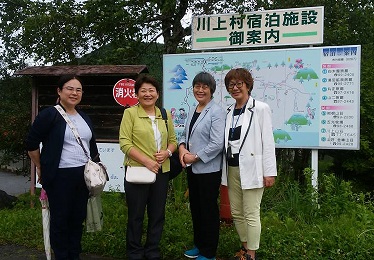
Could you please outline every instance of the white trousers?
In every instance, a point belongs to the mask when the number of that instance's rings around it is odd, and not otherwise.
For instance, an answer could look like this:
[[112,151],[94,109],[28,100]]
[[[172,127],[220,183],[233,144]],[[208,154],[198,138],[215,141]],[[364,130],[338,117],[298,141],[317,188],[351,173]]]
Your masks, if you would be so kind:
[[237,232],[242,243],[246,242],[249,250],[257,250],[259,247],[261,232],[260,207],[264,188],[248,189],[243,190],[241,187],[241,183],[239,171],[239,167],[234,167],[228,166],[228,190],[231,212]]

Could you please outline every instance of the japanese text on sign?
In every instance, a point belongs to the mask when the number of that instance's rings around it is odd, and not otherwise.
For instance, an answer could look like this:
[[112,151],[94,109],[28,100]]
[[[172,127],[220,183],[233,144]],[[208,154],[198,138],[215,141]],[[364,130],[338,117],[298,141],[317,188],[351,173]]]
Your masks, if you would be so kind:
[[127,107],[125,106],[130,106],[134,105],[138,103],[137,96],[136,98],[134,87],[135,81],[132,79],[122,79],[116,83],[113,89],[113,96],[116,102],[121,105]]
[[323,43],[323,28],[324,6],[316,7],[264,11],[240,14],[228,14],[205,16],[199,16],[193,17],[192,24],[192,49],[232,48],[245,47],[257,47],[265,45],[279,45],[314,44]]

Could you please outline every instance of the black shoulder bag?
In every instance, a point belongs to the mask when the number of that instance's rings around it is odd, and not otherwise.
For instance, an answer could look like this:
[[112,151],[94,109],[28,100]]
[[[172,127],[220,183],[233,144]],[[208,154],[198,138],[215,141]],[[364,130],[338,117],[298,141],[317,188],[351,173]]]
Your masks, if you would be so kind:
[[[179,155],[178,150],[176,150],[169,159],[170,159],[170,165],[169,180],[171,180],[178,176],[181,172],[182,172],[183,168],[181,164],[179,159]],[[167,131],[169,130],[167,120],[168,122],[167,115],[165,108],[161,108],[162,119],[164,120],[166,127]]]

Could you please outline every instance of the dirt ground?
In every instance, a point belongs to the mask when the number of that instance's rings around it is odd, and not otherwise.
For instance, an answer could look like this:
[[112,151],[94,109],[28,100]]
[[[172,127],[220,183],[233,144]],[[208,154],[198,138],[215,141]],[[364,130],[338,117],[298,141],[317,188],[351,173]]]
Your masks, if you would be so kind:
[[[46,258],[44,251],[41,251],[23,246],[13,245],[0,245],[0,259],[3,260],[45,260]],[[118,260],[117,258],[105,257],[95,255],[87,254],[81,254],[81,260]],[[52,259],[54,259],[53,256]]]

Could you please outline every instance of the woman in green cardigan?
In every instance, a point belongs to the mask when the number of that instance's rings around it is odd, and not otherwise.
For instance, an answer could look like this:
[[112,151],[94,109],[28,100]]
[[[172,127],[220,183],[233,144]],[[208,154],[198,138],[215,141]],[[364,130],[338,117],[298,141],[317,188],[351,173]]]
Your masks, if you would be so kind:
[[[165,218],[165,206],[167,194],[170,166],[170,162],[169,158],[176,149],[177,145],[176,137],[170,112],[167,112],[168,118],[168,129],[167,129],[159,108],[155,105],[159,95],[159,85],[157,81],[148,75],[139,77],[135,83],[135,90],[139,103],[136,105],[125,110],[120,127],[119,138],[120,149],[125,155],[124,166],[144,166],[156,174],[156,181],[151,184],[136,184],[125,181],[126,200],[128,208],[128,218],[126,239],[127,249],[127,255],[129,260],[142,259],[161,259],[159,246]],[[144,245],[141,244],[143,222],[146,207],[148,219],[147,237]]]

